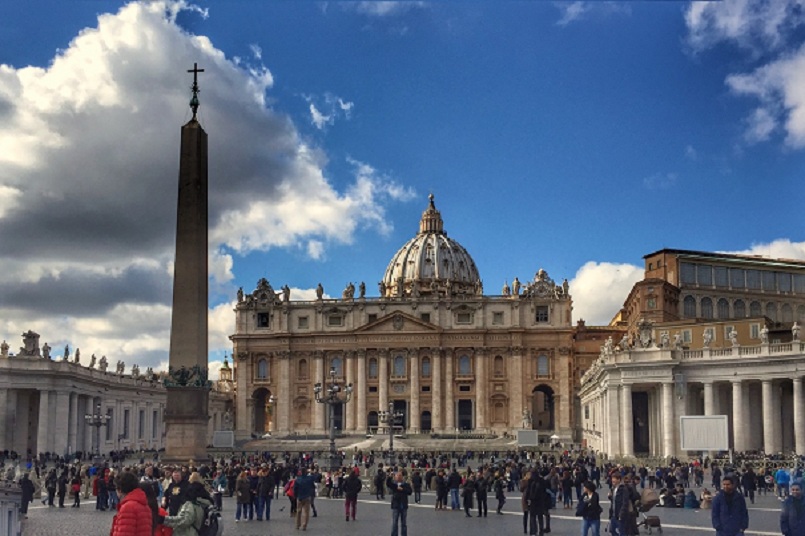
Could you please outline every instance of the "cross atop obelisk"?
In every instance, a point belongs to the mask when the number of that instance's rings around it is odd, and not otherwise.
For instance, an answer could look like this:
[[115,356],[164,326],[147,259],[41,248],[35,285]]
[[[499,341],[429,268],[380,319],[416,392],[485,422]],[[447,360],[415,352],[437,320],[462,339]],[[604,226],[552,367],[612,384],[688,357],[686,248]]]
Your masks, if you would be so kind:
[[199,69],[197,63],[194,62],[194,68],[186,72],[193,73],[194,77],[193,82],[191,89],[192,93],[192,97],[190,102],[190,106],[193,112],[193,119],[196,119],[197,111],[199,106],[198,93],[200,92],[197,81],[198,79],[197,74],[204,71],[204,69]]

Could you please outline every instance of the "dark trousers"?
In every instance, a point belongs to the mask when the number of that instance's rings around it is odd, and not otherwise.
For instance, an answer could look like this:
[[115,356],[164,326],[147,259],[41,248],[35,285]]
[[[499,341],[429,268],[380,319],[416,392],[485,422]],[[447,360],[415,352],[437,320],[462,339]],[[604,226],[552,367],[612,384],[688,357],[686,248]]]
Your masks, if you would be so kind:
[[478,515],[480,518],[483,514],[483,518],[487,516],[487,498],[483,497],[485,498],[479,498],[477,499]]
[[[393,515],[391,536],[407,536],[407,509],[396,508],[391,510]],[[399,534],[398,531],[398,524],[399,526]]]
[[530,528],[529,534],[532,536],[541,535],[544,533],[544,514],[539,514],[535,512],[529,511],[528,515]]

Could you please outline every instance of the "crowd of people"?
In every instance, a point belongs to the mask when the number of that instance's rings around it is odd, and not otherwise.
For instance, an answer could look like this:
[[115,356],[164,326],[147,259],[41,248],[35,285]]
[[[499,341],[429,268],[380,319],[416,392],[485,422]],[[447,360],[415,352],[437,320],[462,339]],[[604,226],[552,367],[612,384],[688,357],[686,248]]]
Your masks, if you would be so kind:
[[[171,467],[152,459],[120,460],[116,464],[42,457],[23,462],[3,459],[6,480],[19,480],[23,493],[22,515],[26,517],[28,505],[37,496],[48,506],[63,508],[68,497],[76,509],[92,497],[97,511],[114,511],[111,536],[157,535],[196,536],[211,511],[221,511],[223,495],[235,498],[234,523],[271,520],[273,501],[286,497],[275,511],[288,511],[297,530],[305,531],[317,515],[316,497],[344,501],[344,522],[357,520],[357,498],[365,488],[380,502],[389,497],[392,513],[392,536],[407,536],[407,512],[410,499],[421,504],[423,491],[435,493],[433,506],[437,512],[463,512],[465,517],[488,517],[489,495],[494,498],[493,512],[501,516],[509,494],[519,494],[524,534],[535,536],[551,533],[551,511],[557,508],[570,510],[581,519],[582,536],[599,536],[605,519],[610,532],[617,535],[638,535],[639,514],[645,506],[645,489],[654,492],[659,507],[711,509],[712,526],[720,536],[734,536],[747,529],[749,522],[746,500],[754,503],[757,494],[774,494],[783,502],[780,520],[781,533],[787,536],[805,536],[805,505],[802,494],[802,465],[783,460],[739,459],[733,463],[723,460],[672,461],[661,466],[617,465],[583,452],[545,453],[540,455],[524,452],[465,453],[443,452],[400,453],[388,464],[380,453],[354,451],[335,472],[319,469],[314,453],[236,456]],[[605,511],[604,494],[609,505]]]

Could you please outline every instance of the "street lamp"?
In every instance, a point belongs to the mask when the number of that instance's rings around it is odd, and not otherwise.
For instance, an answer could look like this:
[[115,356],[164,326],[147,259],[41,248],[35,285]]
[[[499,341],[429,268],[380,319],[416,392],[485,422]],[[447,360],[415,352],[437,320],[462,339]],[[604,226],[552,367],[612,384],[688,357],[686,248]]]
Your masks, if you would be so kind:
[[390,463],[393,464],[394,456],[394,426],[403,416],[403,412],[394,412],[394,402],[390,400],[388,407],[388,411],[379,411],[379,417],[380,421],[386,424],[389,435],[389,451]]
[[95,428],[95,434],[96,438],[95,445],[95,454],[96,458],[100,459],[100,427],[108,425],[109,420],[113,417],[109,415],[101,413],[101,405],[99,402],[96,406],[96,411],[92,414],[85,414],[85,420],[88,425]]
[[351,383],[342,388],[337,377],[337,372],[332,366],[329,373],[330,377],[330,383],[326,387],[319,383],[314,384],[314,392],[316,403],[327,404],[329,419],[329,447],[330,467],[331,471],[337,470],[341,465],[335,444],[335,405],[345,404],[351,400],[353,389]]

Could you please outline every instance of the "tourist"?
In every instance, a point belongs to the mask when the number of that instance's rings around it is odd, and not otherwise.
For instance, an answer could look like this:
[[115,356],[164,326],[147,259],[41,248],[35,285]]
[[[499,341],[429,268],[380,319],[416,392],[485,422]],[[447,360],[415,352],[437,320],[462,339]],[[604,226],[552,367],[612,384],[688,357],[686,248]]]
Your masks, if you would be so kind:
[[454,466],[448,478],[448,486],[450,493],[451,510],[457,510],[460,508],[459,497],[459,489],[461,485],[461,477]]
[[783,501],[788,495],[789,489],[790,475],[788,471],[781,465],[775,473],[774,477],[777,487],[777,493],[779,500]]
[[434,487],[436,491],[436,510],[445,510],[447,505],[448,489],[448,481],[444,471],[440,469],[434,479]]
[[186,499],[185,492],[188,486],[188,482],[183,477],[182,472],[177,469],[171,473],[171,481],[165,488],[163,500],[163,507],[168,511],[170,516],[174,516],[178,515],[179,510]]
[[480,471],[476,480],[475,488],[478,513],[478,517],[487,517],[488,506],[487,501],[489,486],[488,481]]
[[506,501],[505,492],[506,484],[500,472],[496,472],[493,487],[495,493],[495,497],[498,502],[496,512],[499,515],[503,515],[502,509]]
[[82,481],[82,480],[78,473],[73,468],[73,475],[70,482],[71,492],[74,497],[74,504],[71,506],[75,508],[80,508]]
[[344,484],[345,506],[345,516],[347,523],[351,517],[355,522],[356,514],[357,498],[362,488],[362,483],[358,475],[358,469],[356,468],[350,472]]
[[259,475],[260,479],[258,485],[257,520],[261,521],[264,513],[266,521],[270,520],[270,515],[271,503],[273,496],[275,485],[274,477],[273,477],[271,472],[267,467],[262,469]]
[[594,483],[588,480],[583,485],[583,496],[577,508],[577,515],[583,518],[581,536],[587,536],[591,531],[593,536],[600,536],[600,517],[603,510],[600,505],[600,499]]
[[295,483],[295,476],[292,476],[286,483],[284,487],[283,493],[288,497],[290,504],[290,516],[295,517],[297,510],[297,502],[294,491]]
[[473,499],[475,491],[475,482],[473,474],[468,474],[465,480],[462,492],[462,496],[463,506],[465,513],[465,517],[472,517],[470,511],[473,507]]
[[[197,527],[201,526],[204,520],[204,509],[210,507],[212,504],[211,498],[201,482],[201,476],[197,473],[191,473],[191,479],[185,491],[185,500],[176,516],[166,516],[163,521],[164,525],[173,529],[173,536],[197,536]],[[197,475],[197,479],[193,479],[193,475]]]
[[755,500],[755,492],[757,488],[757,477],[750,465],[741,477],[741,486],[743,491],[744,497],[749,497],[751,504],[754,504]]
[[315,479],[313,475],[308,474],[306,468],[302,468],[301,473],[296,479],[294,487],[294,493],[297,501],[296,516],[296,529],[306,530],[310,517],[311,503],[315,494]]
[[[119,503],[119,497],[117,491],[116,477],[118,477],[114,471],[110,471],[107,477],[106,482],[106,487],[108,495],[108,505],[110,510],[116,510]],[[156,495],[154,495],[155,499],[156,501]]]
[[151,536],[154,532],[155,525],[152,510],[149,506],[145,492],[139,486],[138,478],[133,473],[126,471],[121,474],[117,486],[122,496],[117,513],[113,519],[110,536]]
[[20,482],[20,487],[22,493],[20,507],[20,513],[23,519],[27,519],[27,515],[29,504],[33,501],[35,489],[34,483],[30,480],[29,473],[25,472]]
[[[391,494],[392,524],[391,536],[407,536],[407,520],[408,498],[413,492],[411,487],[408,483],[404,481],[402,472],[397,472],[394,477],[394,481],[389,488]],[[398,532],[398,524],[399,526],[399,535]]]
[[68,475],[66,467],[58,479],[57,485],[58,507],[61,508],[65,508],[64,501],[67,494],[67,489],[69,484],[69,480]]
[[712,504],[712,522],[713,526],[716,531],[717,536],[735,536],[743,533],[748,527],[748,512],[744,497],[736,491],[736,484],[732,476],[728,475],[723,478],[721,483],[722,489],[714,498]]
[[412,475],[412,486],[414,493],[414,500],[417,504],[421,502],[421,495],[423,483],[423,480],[419,470],[415,470]]
[[236,523],[240,521],[241,517],[247,522],[250,518],[250,514],[252,507],[252,501],[250,483],[248,477],[248,471],[245,470],[241,472],[236,481],[235,489],[236,499],[236,512],[235,519]]
[[529,535],[534,536],[538,535],[541,536],[545,533],[544,521],[544,517],[550,506],[550,496],[547,491],[547,482],[538,474],[536,470],[532,470],[528,478],[526,492],[529,522]]
[[781,531],[783,536],[805,536],[805,499],[803,499],[803,485],[800,480],[796,480],[790,483],[790,495],[783,503],[780,521]]

